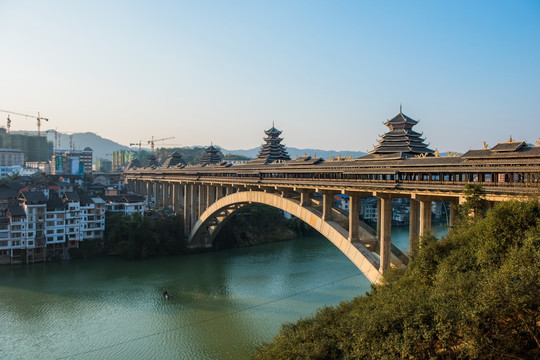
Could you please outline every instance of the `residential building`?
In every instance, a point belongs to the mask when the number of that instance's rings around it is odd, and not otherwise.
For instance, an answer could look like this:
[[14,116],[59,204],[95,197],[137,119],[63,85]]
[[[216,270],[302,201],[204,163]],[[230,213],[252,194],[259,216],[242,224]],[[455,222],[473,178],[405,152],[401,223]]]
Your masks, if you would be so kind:
[[24,151],[17,149],[10,149],[0,148],[0,179],[4,178],[20,173],[24,166]]
[[135,213],[139,213],[144,214],[146,209],[145,202],[145,197],[143,196],[132,194],[124,194],[122,195],[102,196],[102,198],[105,202],[106,211],[115,212],[119,212],[125,215],[131,215]]
[[51,163],[52,163],[52,173],[58,175],[75,175],[92,174],[92,164],[93,150],[87,146],[84,150],[55,150]]

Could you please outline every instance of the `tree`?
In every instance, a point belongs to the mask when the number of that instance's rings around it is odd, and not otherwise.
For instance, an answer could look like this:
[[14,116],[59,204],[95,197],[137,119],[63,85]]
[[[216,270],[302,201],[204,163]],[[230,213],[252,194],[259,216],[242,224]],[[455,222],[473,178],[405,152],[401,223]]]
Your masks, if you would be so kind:
[[462,215],[466,216],[467,215],[479,216],[483,216],[488,206],[487,200],[485,198],[485,191],[480,184],[473,184],[469,183],[466,184],[463,192],[465,196],[466,202],[462,206]]
[[[447,236],[438,241],[429,241],[421,247],[405,272],[391,271],[382,284],[375,286],[370,293],[334,307],[321,310],[314,317],[300,320],[294,324],[286,324],[272,342],[263,345],[256,350],[253,359],[387,359],[406,358],[426,359],[431,358],[454,359],[499,359],[503,358],[528,359],[540,358],[540,224],[540,204],[536,201],[524,202],[511,201],[498,204],[482,218],[477,211],[474,221],[462,221],[449,231]],[[472,200],[478,200],[478,189],[474,189]]]

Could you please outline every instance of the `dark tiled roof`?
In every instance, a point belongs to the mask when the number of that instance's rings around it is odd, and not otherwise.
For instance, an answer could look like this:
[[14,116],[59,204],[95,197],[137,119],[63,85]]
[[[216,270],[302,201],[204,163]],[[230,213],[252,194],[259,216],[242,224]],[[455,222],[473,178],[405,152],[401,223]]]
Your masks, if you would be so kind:
[[93,204],[94,202],[91,197],[85,195],[81,195],[80,197],[79,195],[80,200],[80,204],[82,205],[86,205]]
[[182,155],[175,151],[166,159],[162,165],[162,167],[168,168],[180,165],[186,165],[186,163],[182,156]]
[[[520,146],[514,150],[510,150],[496,151],[492,149],[488,149],[470,150],[461,156],[464,158],[473,159],[483,159],[487,158],[496,159],[521,158],[531,158],[540,156],[540,146],[534,146],[532,147],[525,144]],[[517,144],[515,143],[509,143],[512,144]]]
[[492,150],[498,152],[516,151],[523,147],[527,144],[523,141],[519,142],[515,142],[499,143],[490,150]]
[[211,146],[206,149],[205,148],[206,153],[202,158],[200,162],[201,165],[216,164],[220,164],[223,160],[223,156],[220,150],[212,145]]
[[381,136],[379,142],[370,153],[379,155],[386,154],[394,154],[401,153],[401,156],[413,156],[419,154],[427,154],[431,155],[435,152],[432,149],[428,148],[428,144],[425,144],[421,134],[412,130],[412,127],[418,123],[418,122],[403,114],[400,108],[400,113],[384,124],[389,127],[389,131]]
[[150,167],[150,168],[154,167],[158,167],[161,165],[157,159],[155,155],[150,155],[144,166],[145,167]]
[[3,188],[0,188],[0,199],[12,198],[16,198],[18,195],[18,191],[14,189],[5,187],[1,187]]
[[21,195],[25,200],[26,201],[30,203],[45,203],[47,200],[47,198],[42,191],[26,191],[25,192],[21,192]]
[[263,144],[256,159],[251,161],[251,163],[262,163],[267,164],[275,162],[287,161],[291,159],[287,152],[285,146],[281,142],[283,139],[278,136],[283,132],[278,130],[274,127],[273,127],[264,133],[268,136],[264,138],[265,144]]
[[306,155],[289,161],[285,164],[288,166],[307,165],[312,165],[320,163],[324,161],[321,157],[314,157],[308,156]]
[[126,169],[133,169],[142,167],[142,165],[139,159],[133,159],[127,167]]
[[10,181],[5,184],[6,186],[11,188],[17,190],[24,188],[26,185],[20,182],[16,181]]
[[75,192],[65,192],[63,196],[63,199],[68,201],[71,202],[80,202],[80,199],[77,193]]
[[124,194],[122,195],[117,195],[101,196],[101,197],[105,202],[112,203],[133,203],[142,202],[146,199],[144,198],[146,197],[134,194]]
[[56,210],[61,210],[65,209],[65,206],[61,199],[57,198],[51,198],[53,199],[48,199],[46,203],[47,207],[47,210],[51,210],[49,211]]
[[17,217],[20,216],[26,216],[26,214],[23,207],[19,206],[8,206],[7,210],[11,216]]
[[385,124],[387,126],[404,125],[407,127],[411,127],[417,124],[419,122],[402,113],[400,108],[400,112],[395,117],[391,119],[386,121]]

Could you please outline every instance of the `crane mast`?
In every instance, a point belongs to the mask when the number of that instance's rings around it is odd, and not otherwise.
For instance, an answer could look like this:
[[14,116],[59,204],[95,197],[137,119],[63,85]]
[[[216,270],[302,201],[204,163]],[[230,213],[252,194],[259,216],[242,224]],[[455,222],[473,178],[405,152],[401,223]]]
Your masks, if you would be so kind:
[[140,154],[142,146],[142,140],[138,140],[140,141],[137,143],[130,143],[129,146],[133,146],[137,145],[139,150],[139,154]]
[[33,118],[37,119],[37,132],[38,136],[41,136],[41,130],[40,132],[41,124],[41,120],[48,121],[50,120],[47,118],[41,117],[40,113],[38,111],[38,116],[30,115],[11,111],[5,110],[0,110],[0,112],[8,113],[7,126],[7,130],[8,134],[11,126],[11,120],[9,116],[9,114],[17,115],[27,117]]
[[174,137],[170,137],[158,139],[154,139],[154,137],[153,135],[151,140],[148,140],[148,144],[152,145],[151,146],[151,153],[153,154],[154,152],[155,142],[167,140],[174,139]]

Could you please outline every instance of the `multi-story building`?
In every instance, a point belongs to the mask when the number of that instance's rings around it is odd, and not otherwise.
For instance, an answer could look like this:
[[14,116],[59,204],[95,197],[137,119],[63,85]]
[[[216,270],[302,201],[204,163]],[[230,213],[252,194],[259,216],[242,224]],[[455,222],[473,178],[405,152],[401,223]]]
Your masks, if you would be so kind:
[[90,198],[82,197],[80,203],[80,213],[81,217],[80,228],[81,238],[85,240],[98,239],[102,239],[105,228],[105,214],[106,208],[104,199],[98,198]]
[[137,153],[133,151],[129,150],[117,150],[112,153],[112,171],[119,171],[124,170],[124,168],[130,164],[132,160],[133,160],[137,157]]
[[10,149],[0,148],[0,179],[14,175],[20,173],[24,167],[24,151],[17,149]]
[[46,241],[45,240],[45,223],[46,203],[47,199],[43,192],[39,191],[24,191],[19,194],[19,206],[23,209],[26,216],[26,238],[22,239],[26,242],[26,262],[43,261],[45,258]]
[[45,234],[48,253],[56,257],[57,256],[65,257],[66,253],[66,211],[64,202],[59,198],[49,198],[46,203],[46,218],[45,227],[46,229]]
[[49,161],[51,157],[53,148],[53,143],[48,141],[46,137],[42,136],[7,133],[5,128],[0,128],[0,148],[17,149],[21,150],[24,154],[24,157],[27,162],[42,162]]
[[68,192],[63,195],[62,199],[66,207],[66,242],[68,248],[74,248],[78,247],[79,241],[81,240],[80,233],[80,225],[81,221],[80,214],[80,200],[78,195],[74,192]]
[[69,254],[68,249],[78,247],[81,241],[102,239],[105,229],[105,212],[110,211],[130,215],[136,212],[144,214],[145,208],[144,196],[134,195],[121,195],[98,197],[79,197],[74,191],[68,191],[59,196],[57,192],[46,188],[39,190],[29,190],[26,186],[20,191],[5,187],[0,188],[0,264],[44,261],[55,258],[67,258]]
[[106,211],[115,212],[120,212],[125,215],[131,215],[135,213],[139,213],[144,214],[146,208],[145,205],[145,197],[143,196],[131,194],[124,194],[122,195],[102,196],[102,199],[105,201]]
[[20,263],[26,260],[25,259],[27,234],[26,227],[26,214],[23,208],[17,205],[9,205],[6,211],[6,216],[0,231],[1,240],[0,241],[0,263]]
[[87,146],[84,150],[55,150],[52,159],[52,173],[58,175],[75,175],[92,174],[92,164],[93,150]]

